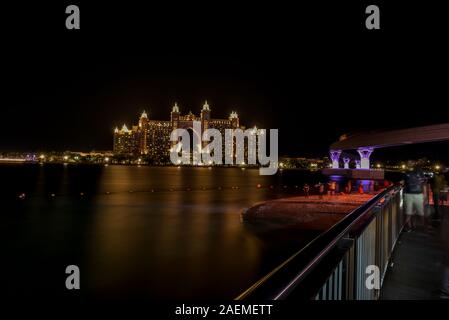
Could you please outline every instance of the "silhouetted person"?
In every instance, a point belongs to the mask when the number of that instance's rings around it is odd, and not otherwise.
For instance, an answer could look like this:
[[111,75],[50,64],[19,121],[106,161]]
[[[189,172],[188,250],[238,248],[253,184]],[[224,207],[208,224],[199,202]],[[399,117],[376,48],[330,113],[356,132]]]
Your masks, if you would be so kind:
[[328,184],[328,191],[330,196],[331,194],[331,196],[335,195],[336,187],[336,182],[334,181],[330,181]]
[[308,184],[306,184],[303,186],[303,190],[306,198],[310,197],[309,196],[309,194],[310,188]]
[[317,185],[314,186],[317,188],[319,196],[319,199],[323,199],[324,189],[324,183],[323,185],[320,181]]
[[375,182],[372,180],[370,180],[369,185],[369,193],[373,193],[375,189]]
[[359,184],[358,191],[359,194],[364,194],[364,192],[363,185],[361,184]]
[[414,218],[415,215],[421,217],[422,225],[425,226],[424,195],[424,185],[426,180],[424,174],[421,169],[414,169],[414,170],[405,174],[404,202],[406,219],[405,227],[404,231],[409,232],[416,228],[416,222]]
[[434,176],[431,180],[431,187],[434,205],[434,208],[435,212],[432,219],[439,220],[441,216],[440,209],[440,201],[442,197],[442,192],[446,185],[446,182],[444,176],[438,172],[436,172]]
[[348,181],[345,188],[345,192],[348,194],[350,194],[352,190],[352,184],[351,180],[348,180]]

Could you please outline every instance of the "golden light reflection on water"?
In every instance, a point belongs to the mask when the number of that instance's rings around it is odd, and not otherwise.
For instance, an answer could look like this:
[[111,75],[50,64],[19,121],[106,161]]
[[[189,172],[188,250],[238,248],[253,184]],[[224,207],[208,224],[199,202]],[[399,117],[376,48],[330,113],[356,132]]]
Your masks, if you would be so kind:
[[[291,243],[285,232],[260,234],[259,230],[242,223],[240,217],[241,211],[257,202],[285,194],[281,178],[296,184],[300,181],[309,181],[310,176],[293,172],[272,177],[259,176],[258,170],[223,168],[160,167],[56,165],[3,166],[4,185],[2,194],[11,199],[5,212],[2,233],[9,241],[4,241],[4,249],[23,261],[22,266],[33,265],[42,277],[37,278],[23,269],[9,271],[22,276],[5,280],[8,290],[35,292],[41,294],[58,295],[61,289],[59,279],[53,276],[70,264],[79,265],[82,271],[83,295],[95,297],[134,297],[156,299],[233,298],[292,253],[288,247]],[[20,192],[28,194],[24,200],[15,200]],[[271,184],[277,185],[278,189],[268,188]],[[298,238],[298,233],[293,233],[292,238]],[[258,188],[259,183],[266,188]]]
[[[121,293],[141,291],[146,295],[162,298],[183,298],[204,296],[205,292],[222,297],[228,294],[230,298],[244,287],[251,283],[260,265],[260,241],[245,230],[240,221],[241,210],[255,202],[260,201],[263,194],[254,189],[254,192],[248,192],[242,188],[238,190],[218,188],[238,184],[252,174],[257,176],[257,172],[228,169],[183,168],[113,167],[106,168],[100,178],[98,189],[103,191],[109,189],[113,194],[96,196],[92,227],[89,242],[89,265],[95,275],[93,289],[110,293]],[[163,191],[151,192],[154,188]]]

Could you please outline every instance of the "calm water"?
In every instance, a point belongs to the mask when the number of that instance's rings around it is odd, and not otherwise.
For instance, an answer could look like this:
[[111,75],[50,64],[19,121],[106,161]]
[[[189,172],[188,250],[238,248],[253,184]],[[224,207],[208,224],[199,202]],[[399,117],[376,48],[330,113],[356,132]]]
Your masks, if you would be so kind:
[[[243,209],[263,200],[299,193],[303,182],[313,183],[326,180],[317,173],[298,171],[284,171],[274,176],[260,176],[257,170],[243,170],[235,168],[195,168],[114,166],[31,165],[0,165],[2,207],[0,230],[2,245],[2,291],[10,296],[59,296],[67,294],[65,287],[65,267],[70,264],[79,265],[81,272],[81,290],[76,293],[88,298],[108,298],[135,297],[159,299],[233,298],[310,240],[315,233],[281,230],[267,232],[249,227],[241,222],[240,215]],[[18,195],[23,192],[27,195],[24,200],[19,200]]]

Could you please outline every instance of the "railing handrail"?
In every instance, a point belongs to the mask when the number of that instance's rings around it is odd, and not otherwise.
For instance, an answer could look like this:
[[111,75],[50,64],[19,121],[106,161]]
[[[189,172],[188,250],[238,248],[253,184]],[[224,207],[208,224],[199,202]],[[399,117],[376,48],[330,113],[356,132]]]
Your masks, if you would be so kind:
[[348,234],[349,230],[368,213],[386,196],[391,192],[400,188],[396,186],[390,186],[357,208],[352,211],[337,223],[326,231],[322,233],[272,271],[235,298],[236,300],[251,299],[261,299],[280,300],[285,298],[305,277],[339,242],[344,236]]

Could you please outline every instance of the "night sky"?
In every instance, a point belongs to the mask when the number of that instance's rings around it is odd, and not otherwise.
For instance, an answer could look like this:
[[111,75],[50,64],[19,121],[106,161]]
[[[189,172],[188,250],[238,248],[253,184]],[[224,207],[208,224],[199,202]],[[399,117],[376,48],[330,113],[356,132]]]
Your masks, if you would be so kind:
[[[228,2],[213,6],[205,3],[179,5],[173,2],[166,5],[104,4],[100,6],[78,2],[81,12],[81,30],[65,30],[65,4],[6,7],[2,21],[2,46],[4,51],[2,73],[2,100],[0,112],[0,151],[75,150],[73,151],[112,150],[112,131],[115,126],[135,124],[141,111],[145,108],[152,119],[168,120],[172,104],[177,101],[183,114],[191,111],[198,115],[203,102],[208,99],[214,118],[227,117],[232,110],[238,111],[243,125],[279,129],[280,155],[303,156],[322,156],[327,154],[328,146],[343,133],[404,127],[449,122],[447,29],[442,10],[432,7],[393,5],[378,1],[381,8],[381,31],[369,31],[364,28],[364,3],[344,1],[344,4],[275,4],[263,5],[257,2],[243,6],[237,2]],[[448,143],[427,146],[409,147],[383,153],[389,157],[413,157],[421,152],[436,158],[447,158]]]

